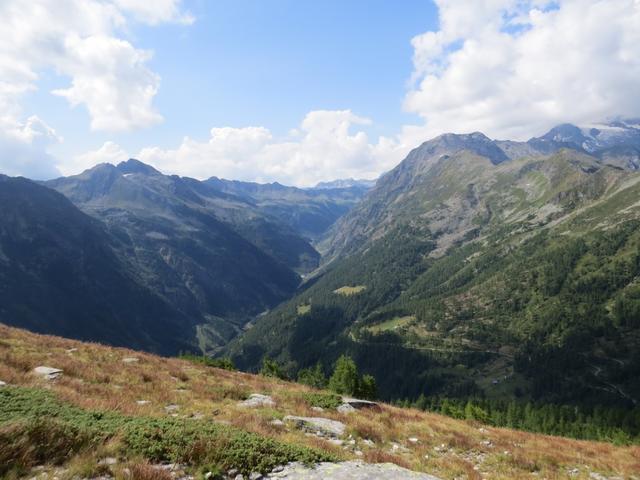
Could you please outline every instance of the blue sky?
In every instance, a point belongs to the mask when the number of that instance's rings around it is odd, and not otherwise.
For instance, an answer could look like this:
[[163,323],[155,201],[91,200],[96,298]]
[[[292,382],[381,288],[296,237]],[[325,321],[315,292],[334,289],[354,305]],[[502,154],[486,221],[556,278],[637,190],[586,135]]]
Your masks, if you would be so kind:
[[0,5],[0,169],[0,173],[41,179],[78,173],[100,162],[115,163],[134,156],[168,173],[201,178],[212,176],[300,185],[346,177],[375,178],[396,165],[414,147],[438,134],[480,131],[493,138],[525,140],[565,121],[584,126],[616,116],[638,117],[640,109],[640,3],[636,0],[404,0],[400,2],[373,0],[45,0],[1,0]]
[[112,139],[129,152],[135,152],[149,144],[167,148],[177,145],[185,135],[205,139],[213,126],[243,127],[257,125],[266,126],[276,135],[284,135],[301,121],[307,112],[322,109],[335,110],[350,109],[356,114],[376,119],[376,123],[365,128],[374,135],[398,130],[402,124],[415,120],[415,115],[403,111],[402,102],[412,70],[412,48],[410,42],[414,36],[437,25],[437,10],[432,2],[412,0],[393,2],[378,0],[323,1],[293,0],[217,0],[184,2],[182,6],[196,17],[193,24],[134,25],[126,36],[138,48],[154,51],[148,66],[161,77],[160,89],[153,103],[165,119],[161,124],[129,132],[110,133],[90,130],[88,112],[81,106],[72,109],[63,98],[50,95],[51,90],[64,86],[69,81],[50,70],[43,72],[38,90],[26,97],[25,109],[35,110],[46,123],[55,123],[55,130],[65,140],[51,149],[58,157],[74,156]]

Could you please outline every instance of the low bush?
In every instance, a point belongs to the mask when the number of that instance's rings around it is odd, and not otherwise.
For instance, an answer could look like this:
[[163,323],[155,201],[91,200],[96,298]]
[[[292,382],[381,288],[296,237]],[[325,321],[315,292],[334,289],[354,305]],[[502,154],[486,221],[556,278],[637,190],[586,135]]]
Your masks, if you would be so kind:
[[215,465],[224,470],[235,468],[246,474],[257,471],[265,473],[279,465],[294,461],[306,463],[335,460],[331,455],[308,448],[287,444],[230,426],[187,419],[167,418],[129,417],[113,412],[92,412],[58,401],[51,393],[42,390],[18,387],[5,387],[0,392],[0,469],[7,471],[18,468],[26,469],[40,463],[61,463],[88,447],[104,443],[109,439],[117,437],[120,441],[123,456],[138,455],[150,461],[184,462],[194,466],[206,464]]
[[303,394],[303,398],[307,404],[313,407],[319,407],[327,409],[335,409],[342,403],[341,396],[333,393],[327,393],[319,392],[317,393],[307,393]]

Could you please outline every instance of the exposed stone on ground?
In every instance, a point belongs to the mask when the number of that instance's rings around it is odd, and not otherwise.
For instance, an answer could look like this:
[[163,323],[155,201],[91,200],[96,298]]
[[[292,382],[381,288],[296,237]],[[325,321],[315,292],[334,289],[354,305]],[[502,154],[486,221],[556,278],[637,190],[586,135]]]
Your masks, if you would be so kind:
[[359,461],[347,461],[349,462],[331,463],[326,462],[318,464],[314,467],[307,467],[300,463],[289,463],[281,472],[272,472],[265,478],[285,478],[289,480],[394,480],[402,479],[413,480],[439,480],[438,478],[427,474],[411,471],[389,463],[381,464],[369,464]]
[[6,386],[7,384],[6,382],[2,381],[0,381],[0,388]]
[[138,400],[135,402],[139,405],[147,405],[151,403],[149,400]]
[[165,406],[165,408],[164,408],[167,413],[173,413],[179,410],[180,407],[178,405],[174,404],[172,404]]
[[367,408],[376,409],[380,409],[380,405],[375,402],[367,400],[348,397],[342,397],[342,405],[346,404],[349,405],[355,409],[362,409]]
[[130,364],[139,362],[139,358],[135,357],[126,357],[122,359],[123,363]]
[[323,412],[324,410],[324,408],[316,406],[312,407],[311,406],[311,410],[318,412]]
[[337,411],[344,414],[351,413],[356,411],[356,409],[349,404],[345,403],[343,403],[337,407]]
[[238,406],[247,408],[268,407],[272,407],[276,405],[276,404],[272,397],[268,395],[254,393],[250,395],[248,399],[238,403]]
[[47,380],[54,380],[58,378],[63,375],[63,370],[45,366],[39,366],[34,368],[33,372],[43,378]]
[[278,419],[274,419],[269,422],[271,425],[281,427],[285,425],[285,424],[282,420]]
[[344,434],[346,427],[343,423],[338,421],[320,417],[309,417],[287,416],[283,418],[285,422],[290,421],[295,423],[297,427],[302,429],[308,432],[317,433],[330,436],[338,437]]

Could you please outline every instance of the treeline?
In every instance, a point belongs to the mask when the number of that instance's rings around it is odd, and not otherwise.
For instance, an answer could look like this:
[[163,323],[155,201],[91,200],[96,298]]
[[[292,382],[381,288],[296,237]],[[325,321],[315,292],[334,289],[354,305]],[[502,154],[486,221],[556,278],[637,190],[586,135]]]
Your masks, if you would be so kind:
[[[327,388],[335,393],[355,396],[366,399],[375,399],[377,396],[377,388],[375,378],[370,375],[360,375],[356,364],[352,358],[346,355],[342,355],[337,360],[333,371],[330,377],[326,377],[322,366],[319,362],[313,367],[303,369],[298,372],[297,382],[303,384],[316,388],[323,389]],[[275,360],[265,357],[260,372],[262,376],[274,377],[282,379],[289,379],[284,370]]]
[[630,410],[626,409],[548,404],[475,398],[466,400],[440,397],[428,397],[421,395],[418,399],[412,402],[407,399],[396,401],[397,406],[412,407],[445,415],[459,419],[474,420],[488,425],[518,429],[532,432],[569,437],[580,439],[605,441],[621,444],[640,443],[640,407]]

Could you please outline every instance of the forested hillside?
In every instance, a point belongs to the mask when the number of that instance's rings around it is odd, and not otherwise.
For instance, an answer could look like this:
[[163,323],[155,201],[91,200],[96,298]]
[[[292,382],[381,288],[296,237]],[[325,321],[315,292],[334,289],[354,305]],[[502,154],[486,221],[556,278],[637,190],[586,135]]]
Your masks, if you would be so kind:
[[509,158],[502,144],[475,133],[468,136],[443,136],[426,143],[411,153],[404,162],[383,177],[362,203],[336,225],[326,273],[312,282],[292,300],[274,310],[228,347],[228,352],[243,367],[253,369],[265,354],[278,360],[294,375],[297,369],[313,364],[319,358],[328,364],[344,351],[350,353],[365,372],[375,376],[384,399],[416,399],[419,395],[457,398],[518,399],[525,401],[634,407],[640,398],[640,316],[639,256],[640,238],[640,173],[604,162],[600,156],[559,145],[552,154],[533,153],[530,143],[524,158]]

